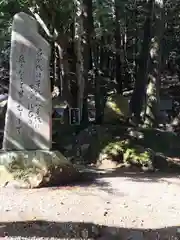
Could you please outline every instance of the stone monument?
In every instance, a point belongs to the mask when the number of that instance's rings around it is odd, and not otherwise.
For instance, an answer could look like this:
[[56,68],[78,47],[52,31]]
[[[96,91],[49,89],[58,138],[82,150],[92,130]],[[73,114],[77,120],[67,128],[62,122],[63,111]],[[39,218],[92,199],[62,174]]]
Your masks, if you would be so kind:
[[50,55],[51,53],[49,44],[38,32],[38,28],[37,21],[30,16],[22,12],[20,12],[14,16],[12,27],[10,63],[10,77],[9,92],[5,125],[3,143],[3,150],[35,150],[39,149],[48,150],[51,148],[52,141],[51,136],[51,111],[52,105],[50,85],[49,70]]
[[49,44],[38,32],[37,20],[22,12],[15,15],[13,20],[11,42],[10,69],[10,78],[9,91],[5,124],[3,144],[3,149],[0,153],[0,184],[7,185],[15,182],[15,186],[29,188],[33,188],[49,186],[71,182],[79,176],[76,168],[60,152],[51,150],[52,139],[51,138],[51,123],[52,113],[51,115],[52,104],[49,71],[50,55],[51,53]]

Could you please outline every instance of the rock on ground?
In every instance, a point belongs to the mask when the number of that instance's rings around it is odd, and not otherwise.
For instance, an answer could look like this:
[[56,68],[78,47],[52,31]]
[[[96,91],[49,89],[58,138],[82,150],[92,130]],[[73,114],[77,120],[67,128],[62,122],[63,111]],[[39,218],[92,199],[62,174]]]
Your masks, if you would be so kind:
[[35,151],[7,151],[9,152],[1,151],[0,154],[0,184],[3,185],[12,184],[17,186],[21,188],[34,188],[50,186],[58,184],[58,185],[63,184],[72,183],[79,175],[78,170],[74,167],[72,163],[65,158],[59,151],[53,151],[37,150]]

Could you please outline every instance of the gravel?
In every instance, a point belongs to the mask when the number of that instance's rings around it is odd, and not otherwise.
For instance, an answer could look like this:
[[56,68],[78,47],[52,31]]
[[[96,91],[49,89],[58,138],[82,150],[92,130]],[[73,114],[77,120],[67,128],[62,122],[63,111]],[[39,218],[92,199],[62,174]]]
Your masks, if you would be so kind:
[[99,178],[95,184],[91,184],[84,186],[78,186],[49,188],[30,190],[15,189],[10,187],[0,187],[0,239],[5,236],[9,239],[103,239],[131,239],[136,240],[147,239],[158,239],[160,234],[160,239],[178,239],[178,232],[180,228],[180,206],[179,202],[180,196],[180,176],[165,176],[158,174],[154,175],[140,174],[128,174],[127,176],[105,177]]

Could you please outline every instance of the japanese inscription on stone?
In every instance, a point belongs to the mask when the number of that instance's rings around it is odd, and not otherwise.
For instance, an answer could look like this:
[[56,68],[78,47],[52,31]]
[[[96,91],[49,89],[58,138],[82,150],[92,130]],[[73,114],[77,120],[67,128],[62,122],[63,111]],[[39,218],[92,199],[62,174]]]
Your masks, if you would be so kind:
[[8,102],[5,124],[3,144],[3,149],[10,150],[27,149],[25,150],[50,149],[52,144],[51,135],[51,105],[52,107],[49,74],[50,47],[49,43],[37,32],[37,23],[35,19],[22,12],[15,15],[13,20],[11,42],[10,69],[10,78]]

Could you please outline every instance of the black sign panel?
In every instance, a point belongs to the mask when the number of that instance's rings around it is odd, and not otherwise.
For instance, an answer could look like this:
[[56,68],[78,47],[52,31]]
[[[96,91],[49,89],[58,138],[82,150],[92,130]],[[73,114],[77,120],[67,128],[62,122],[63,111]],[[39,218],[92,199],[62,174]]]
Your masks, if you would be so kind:
[[80,123],[80,109],[78,108],[70,108],[69,111],[69,121],[70,125],[79,125]]

